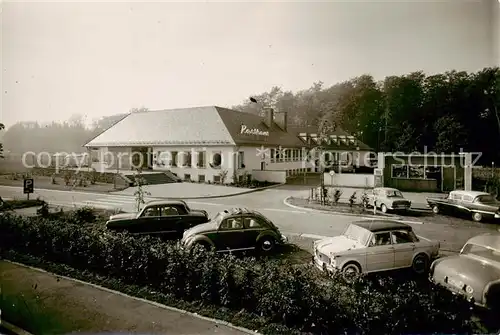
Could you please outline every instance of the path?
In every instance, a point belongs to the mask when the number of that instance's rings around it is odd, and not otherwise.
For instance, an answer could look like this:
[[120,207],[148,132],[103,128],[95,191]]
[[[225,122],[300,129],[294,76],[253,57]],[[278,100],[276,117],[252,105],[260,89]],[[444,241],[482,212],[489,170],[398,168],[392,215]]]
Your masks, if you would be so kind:
[[80,282],[62,278],[54,275],[4,261],[0,261],[0,284],[4,295],[19,297],[23,296],[32,313],[44,318],[44,322],[37,323],[39,333],[50,334],[64,334],[72,332],[120,332],[174,334],[195,334],[206,335],[210,334],[239,335],[248,334],[249,331],[236,329],[214,320],[201,319],[192,315],[157,306],[143,301],[105,290]]

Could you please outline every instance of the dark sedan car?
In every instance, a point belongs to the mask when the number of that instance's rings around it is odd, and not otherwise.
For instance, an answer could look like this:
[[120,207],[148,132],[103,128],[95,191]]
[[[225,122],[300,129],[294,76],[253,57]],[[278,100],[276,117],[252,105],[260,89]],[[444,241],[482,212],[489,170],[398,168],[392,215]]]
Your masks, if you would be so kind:
[[449,195],[445,198],[427,198],[427,202],[435,215],[442,212],[457,215],[463,214],[468,215],[476,222],[480,222],[486,219],[500,219],[500,202],[496,200],[493,196],[488,193],[475,191],[456,190],[449,193]]
[[239,251],[256,249],[265,253],[271,252],[277,244],[285,243],[287,239],[272,222],[259,212],[245,208],[234,208],[218,213],[210,222],[193,227],[185,232],[181,241],[182,246],[188,250],[198,244],[207,249],[214,249],[220,252],[227,251]]
[[159,235],[164,238],[169,239],[177,239],[181,238],[184,231],[195,226],[209,221],[208,213],[204,210],[192,209],[183,200],[163,201],[156,201],[148,202],[139,213],[130,213],[111,215],[105,226],[110,230],[119,231],[126,231],[133,234],[142,234]]

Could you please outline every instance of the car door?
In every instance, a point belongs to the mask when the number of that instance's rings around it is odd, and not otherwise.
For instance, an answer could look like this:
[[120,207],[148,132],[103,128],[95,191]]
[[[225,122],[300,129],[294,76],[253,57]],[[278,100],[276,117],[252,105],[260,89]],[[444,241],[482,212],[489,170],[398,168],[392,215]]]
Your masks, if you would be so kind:
[[157,228],[158,223],[161,218],[161,210],[159,206],[149,206],[143,210],[140,216],[135,221],[135,223],[131,224],[127,230],[133,234],[150,234],[155,232]]
[[177,238],[179,235],[179,215],[178,210],[176,206],[170,205],[163,205],[159,206],[161,215],[156,221],[153,226],[153,234],[160,235],[165,238]]
[[394,267],[397,268],[407,267],[411,266],[416,247],[415,242],[417,242],[413,239],[413,235],[409,231],[405,230],[397,230],[391,232],[391,239],[394,250],[395,255],[394,262]]
[[253,248],[256,246],[256,242],[258,237],[266,227],[267,223],[257,216],[247,215],[243,217],[243,222],[245,233],[242,237],[242,248]]
[[188,213],[185,206],[181,205],[174,205],[176,206],[172,206],[177,210],[176,227],[177,231],[181,234],[186,230],[192,227],[196,224],[188,214]]
[[373,234],[373,235],[366,252],[366,272],[386,270],[394,268],[394,261],[395,257],[394,248],[391,241],[391,232],[378,232]]
[[241,215],[236,215],[228,218],[224,219],[220,225],[216,235],[213,241],[217,249],[221,251],[241,249],[244,244],[244,238],[245,234],[242,217]]

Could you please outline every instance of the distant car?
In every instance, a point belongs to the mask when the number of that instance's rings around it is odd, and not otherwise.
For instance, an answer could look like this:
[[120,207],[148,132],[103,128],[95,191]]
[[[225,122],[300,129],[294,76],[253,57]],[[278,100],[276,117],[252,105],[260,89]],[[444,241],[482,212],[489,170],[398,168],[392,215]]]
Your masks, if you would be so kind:
[[381,188],[374,188],[372,196],[369,197],[369,204],[379,209],[384,213],[386,213],[391,210],[407,210],[411,208],[411,201],[405,198],[402,193],[398,190],[393,188],[379,187]]
[[458,255],[440,258],[434,261],[431,266],[430,273],[430,280],[434,283],[441,285],[453,292],[461,295],[477,305],[483,307],[495,309],[500,308],[500,234],[497,233],[493,234],[485,234],[476,236],[468,240],[463,247]]
[[152,235],[158,235],[164,238],[171,239],[180,239],[184,231],[195,226],[209,221],[208,213],[204,210],[192,209],[183,200],[161,200],[148,202],[139,213],[129,213],[112,215],[106,223],[106,227],[111,230],[118,231],[126,231],[132,234],[136,234],[141,235],[145,234]]
[[432,260],[439,254],[440,242],[427,239],[416,235],[410,226],[405,224],[388,220],[372,220],[351,223],[342,235],[313,242],[314,255],[313,260],[314,264],[321,270],[329,272],[343,272],[347,274],[369,273],[411,267],[418,275],[426,272]]
[[427,202],[434,214],[442,213],[457,214],[463,214],[470,215],[473,220],[477,222],[481,222],[485,219],[500,219],[500,202],[496,200],[493,196],[485,192],[457,190],[450,192],[448,196],[443,198],[427,198]]
[[277,244],[285,243],[287,239],[271,221],[259,212],[246,208],[233,208],[218,213],[210,222],[199,225],[186,231],[182,237],[181,244],[184,248],[189,249],[197,245],[201,246],[207,249],[213,249],[220,252],[229,251],[239,251],[256,249],[261,252],[267,253],[272,251]]

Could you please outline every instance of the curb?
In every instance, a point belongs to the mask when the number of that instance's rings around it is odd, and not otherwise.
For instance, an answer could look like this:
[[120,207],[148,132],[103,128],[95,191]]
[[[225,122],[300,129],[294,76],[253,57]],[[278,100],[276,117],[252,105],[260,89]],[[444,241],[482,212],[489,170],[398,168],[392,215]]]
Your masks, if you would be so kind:
[[[252,334],[261,335],[261,334],[255,331],[234,325],[228,322],[207,317],[194,313],[184,310],[179,309],[174,307],[164,305],[159,303],[141,298],[136,297],[117,291],[95,284],[69,277],[55,274],[42,269],[30,266],[20,263],[4,259],[1,260],[36,271],[48,274],[57,278],[61,278],[67,280],[75,282],[80,284],[87,285],[105,292],[115,294],[144,303],[145,303],[164,309],[197,318],[214,323],[214,324],[223,325],[248,334]],[[22,333],[21,335],[33,335],[28,333]]]
[[[293,198],[293,196],[288,196],[283,200],[283,204],[291,208],[312,212],[325,214],[336,215],[351,216],[360,218],[373,220],[377,218],[377,216],[370,216],[359,214],[347,213],[335,211],[323,210],[315,209],[294,205],[289,203],[289,200]],[[405,218],[391,215],[389,214],[376,214],[380,217],[385,217],[402,223],[419,224],[424,224],[424,222],[418,221],[405,220]]]
[[7,322],[8,321],[2,320],[0,318],[0,325],[5,328],[9,331],[14,333],[18,335],[32,335],[32,334],[14,325]]
[[[286,184],[277,184],[264,187],[252,189],[247,189],[243,191],[229,194],[219,195],[206,196],[196,197],[161,197],[150,195],[151,198],[163,199],[192,200],[208,199],[223,198],[231,197],[246,194],[253,193],[279,187]],[[123,195],[115,192],[120,192],[119,190],[107,191],[98,192],[94,191],[76,190],[78,191],[50,189],[38,188],[34,191],[47,191],[54,192],[75,193],[96,194],[103,195],[101,194],[116,195]],[[4,185],[0,185],[0,189],[3,187],[19,189],[22,189],[22,187]],[[127,196],[133,196],[132,194]]]
[[[160,199],[164,199],[171,200],[169,199],[188,200],[212,199],[219,198],[226,198],[236,196],[253,193],[263,191],[269,189],[276,188],[284,185],[286,184],[275,184],[277,185],[272,185],[264,187],[251,189],[247,189],[243,191],[229,194],[217,195],[208,196],[192,197],[167,197],[155,196],[151,195],[151,197]],[[218,186],[220,185],[215,185]],[[112,193],[114,192],[109,192]]]

